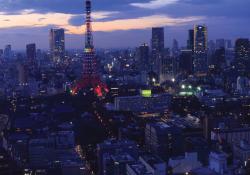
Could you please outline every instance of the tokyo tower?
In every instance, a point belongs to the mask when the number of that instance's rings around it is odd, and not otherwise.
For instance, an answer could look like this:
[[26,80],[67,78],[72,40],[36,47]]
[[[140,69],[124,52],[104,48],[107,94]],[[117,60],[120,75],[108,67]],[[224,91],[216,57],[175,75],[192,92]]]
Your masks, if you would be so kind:
[[101,97],[102,96],[109,91],[106,85],[101,80],[98,69],[98,65],[94,48],[93,39],[92,28],[92,24],[91,13],[92,7],[91,0],[86,0],[86,28],[85,41],[85,45],[83,63],[83,76],[81,80],[72,88],[71,92],[74,96],[76,94],[81,90],[93,90],[97,96]]

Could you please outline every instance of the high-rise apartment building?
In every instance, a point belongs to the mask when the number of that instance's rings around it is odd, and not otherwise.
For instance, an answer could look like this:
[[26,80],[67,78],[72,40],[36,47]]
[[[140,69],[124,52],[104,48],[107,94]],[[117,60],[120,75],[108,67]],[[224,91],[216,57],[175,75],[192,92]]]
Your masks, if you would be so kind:
[[192,74],[193,70],[193,54],[192,50],[188,50],[190,49],[186,50],[181,50],[180,57],[180,62],[179,66],[180,72],[184,72],[188,74]]
[[225,39],[217,39],[216,42],[216,49],[225,48],[226,43]]
[[30,64],[34,64],[36,57],[36,44],[33,43],[31,44],[26,45],[26,53],[27,59]]
[[159,75],[159,69],[161,65],[161,61],[163,57],[164,47],[164,28],[162,27],[158,27],[156,28],[152,28],[152,38],[151,42],[152,52],[152,70]]
[[65,53],[65,36],[64,29],[51,29],[50,32],[50,48],[52,59],[55,63],[61,63],[59,62],[63,61]]
[[207,42],[207,27],[203,25],[195,25],[194,30],[194,65],[194,69],[195,73],[202,73],[207,71],[208,64],[207,61],[207,51],[208,47]]
[[235,58],[238,60],[245,60],[249,59],[250,55],[250,50],[249,52],[250,48],[249,39],[241,38],[239,39],[237,39],[235,45]]
[[149,57],[149,46],[145,43],[143,44],[139,47],[139,65],[140,63],[139,67],[140,71],[148,71],[149,69],[150,62]]
[[191,29],[188,31],[188,35],[187,48],[189,50],[193,50],[194,48],[194,31],[195,30]]
[[10,59],[12,56],[12,49],[11,45],[6,45],[4,51],[4,58],[6,59]]

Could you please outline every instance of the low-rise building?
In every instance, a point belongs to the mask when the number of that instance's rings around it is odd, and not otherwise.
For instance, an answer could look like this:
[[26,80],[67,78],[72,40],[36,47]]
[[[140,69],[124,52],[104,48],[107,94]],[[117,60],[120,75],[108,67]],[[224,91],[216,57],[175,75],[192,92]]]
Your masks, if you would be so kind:
[[172,96],[168,94],[158,94],[160,95],[144,96],[134,96],[120,97],[116,97],[115,100],[115,109],[118,111],[123,111],[142,112],[152,112],[157,111],[157,112],[166,110],[167,109],[170,107]]
[[247,141],[243,140],[241,141],[240,142],[240,143],[236,144],[235,143],[233,148],[234,158],[239,160],[243,162],[247,161],[248,159],[249,161],[250,155],[250,145]]
[[167,166],[166,162],[165,162],[157,156],[152,154],[145,154],[140,157],[138,161],[130,164],[127,164],[127,175],[166,175],[167,173]]
[[227,171],[227,155],[223,152],[211,152],[209,156],[209,168],[217,173],[218,173],[222,175]]
[[194,152],[192,153],[186,153],[185,156],[174,157],[169,159],[169,166],[171,167],[173,174],[183,174],[188,173],[195,169],[202,167],[202,163],[199,161],[198,160],[198,154]]

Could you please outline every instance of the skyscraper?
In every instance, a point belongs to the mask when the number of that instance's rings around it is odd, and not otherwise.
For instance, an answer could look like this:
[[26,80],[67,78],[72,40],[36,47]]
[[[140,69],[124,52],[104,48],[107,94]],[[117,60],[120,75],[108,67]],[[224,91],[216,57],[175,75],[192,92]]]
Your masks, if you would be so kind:
[[171,57],[170,52],[171,51],[167,48],[165,49],[164,50],[163,55],[161,59],[160,60],[159,69],[158,73],[159,72],[158,76],[159,78],[159,83],[163,83],[168,80],[172,80],[174,77],[174,72],[176,67],[174,66],[176,66],[175,62],[177,59],[177,57]]
[[206,72],[207,70],[207,34],[207,27],[203,25],[195,25],[194,30],[194,65],[194,69],[195,73],[199,73]]
[[94,93],[98,96],[100,97],[104,95],[104,93],[108,92],[107,86],[102,82],[99,73],[98,69],[98,65],[94,47],[92,31],[92,24],[91,13],[92,7],[91,0],[86,0],[85,4],[86,6],[86,11],[85,9],[86,15],[86,26],[85,47],[84,51],[83,68],[83,77],[81,81],[77,83],[77,84],[71,91],[72,95],[77,94],[78,91],[83,89],[88,90],[93,89]]
[[179,45],[177,40],[175,39],[173,40],[172,51],[172,56],[177,57],[178,57],[179,53]]
[[4,52],[3,49],[0,49],[0,58],[2,58]]
[[231,40],[226,40],[225,43],[225,48],[228,49],[232,48],[232,44]]
[[214,54],[216,50],[216,42],[215,44],[214,40],[210,40],[209,42],[208,40],[208,46],[207,57],[208,61],[207,61],[209,66],[213,65]]
[[59,62],[63,61],[65,53],[65,36],[64,29],[51,29],[50,32],[50,48],[52,59],[55,63],[61,63]]
[[10,59],[12,56],[12,49],[11,45],[6,45],[4,51],[4,58],[6,59]]
[[188,31],[188,35],[187,48],[189,50],[193,50],[194,48],[194,30],[192,29]]
[[142,44],[139,48],[139,63],[140,61],[139,65],[140,63],[139,67],[141,71],[148,71],[149,69],[149,64],[150,66],[149,59],[149,46],[146,43]]
[[215,52],[212,57],[211,62],[209,68],[210,66],[210,71],[211,73],[220,74],[226,65],[225,50],[225,48],[224,47],[220,47],[220,48],[215,50]]
[[180,63],[179,68],[181,72],[186,72],[184,73],[191,74],[193,71],[193,54],[192,50],[188,50],[190,49],[186,50],[181,50],[180,59]]
[[152,52],[152,68],[154,72],[159,74],[159,69],[162,57],[163,57],[164,47],[164,28],[162,27],[158,27],[156,28],[152,28],[152,38],[151,42]]
[[27,85],[28,81],[28,76],[27,69],[28,69],[26,65],[22,64],[18,64],[17,68],[18,72],[18,78],[19,84],[20,86],[24,86]]
[[34,64],[36,57],[36,44],[33,43],[31,44],[26,45],[26,53],[27,59],[30,64]]
[[250,56],[250,51],[249,53],[250,48],[249,39],[239,38],[241,39],[237,39],[235,45],[235,56],[237,60],[248,60]]
[[225,48],[225,39],[217,39],[216,42],[216,49]]

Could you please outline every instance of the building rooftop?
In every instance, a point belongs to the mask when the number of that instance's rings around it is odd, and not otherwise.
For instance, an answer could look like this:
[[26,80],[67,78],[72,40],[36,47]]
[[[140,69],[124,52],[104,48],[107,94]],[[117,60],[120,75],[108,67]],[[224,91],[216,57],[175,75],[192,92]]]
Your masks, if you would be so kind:
[[141,156],[140,159],[142,159],[146,162],[152,167],[155,167],[156,164],[164,164],[165,163],[161,158],[156,155],[152,154],[145,154]]
[[131,162],[136,160],[132,157],[132,156],[127,153],[121,153],[119,154],[113,155],[111,156],[114,161],[117,162],[121,162],[119,163],[124,162]]
[[135,142],[128,140],[124,139],[120,140],[112,139],[107,139],[109,140],[106,140],[102,143],[98,144],[98,146],[103,148],[104,147],[117,146],[121,145],[134,144],[135,146]]
[[145,164],[144,166],[141,162],[137,162],[133,164],[129,164],[128,166],[137,174],[135,175],[154,175],[148,171],[145,166]]

